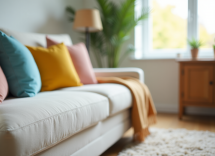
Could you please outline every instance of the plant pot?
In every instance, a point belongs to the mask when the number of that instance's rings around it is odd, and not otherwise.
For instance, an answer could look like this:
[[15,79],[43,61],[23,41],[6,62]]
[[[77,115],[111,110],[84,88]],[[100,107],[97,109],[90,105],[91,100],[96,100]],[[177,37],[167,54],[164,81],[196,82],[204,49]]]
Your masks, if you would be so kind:
[[197,59],[198,57],[198,53],[199,49],[195,48],[193,49],[191,49],[192,60],[193,59]]
[[214,51],[214,59],[215,57],[215,48],[213,49]]

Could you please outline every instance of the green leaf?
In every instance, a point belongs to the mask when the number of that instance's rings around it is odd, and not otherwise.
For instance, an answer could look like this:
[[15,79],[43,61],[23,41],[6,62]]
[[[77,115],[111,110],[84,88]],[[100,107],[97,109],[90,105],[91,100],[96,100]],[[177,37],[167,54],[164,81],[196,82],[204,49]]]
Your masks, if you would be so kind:
[[203,42],[198,40],[194,38],[193,38],[189,40],[188,39],[188,44],[189,44],[191,48],[197,48],[197,49],[203,45]]
[[75,12],[76,12],[74,8],[70,7],[66,7],[66,11],[69,15],[68,20],[72,22],[74,21]]

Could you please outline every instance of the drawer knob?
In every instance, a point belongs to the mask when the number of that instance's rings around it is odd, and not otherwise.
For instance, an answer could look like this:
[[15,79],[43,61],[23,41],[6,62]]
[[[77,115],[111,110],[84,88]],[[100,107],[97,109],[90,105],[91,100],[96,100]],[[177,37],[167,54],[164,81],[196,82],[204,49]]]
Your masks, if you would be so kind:
[[212,85],[213,85],[213,81],[210,81],[209,84]]

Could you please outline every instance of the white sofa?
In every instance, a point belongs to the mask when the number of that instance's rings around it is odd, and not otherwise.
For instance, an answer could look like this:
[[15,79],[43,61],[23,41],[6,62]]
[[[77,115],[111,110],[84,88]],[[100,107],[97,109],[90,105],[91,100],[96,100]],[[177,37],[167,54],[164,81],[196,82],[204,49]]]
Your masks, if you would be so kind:
[[[132,106],[132,97],[129,89],[122,85],[116,84],[95,84],[93,85],[85,85],[81,87],[70,87],[48,92],[42,92],[34,97],[28,98],[7,98],[0,106],[0,156],[26,156],[30,155],[43,156],[97,156],[101,154],[118,140],[123,134],[127,130],[131,127],[131,122],[130,109]],[[5,33],[14,37],[25,45],[46,47],[45,34],[25,33],[21,33],[3,29],[0,29]],[[143,81],[143,70],[136,68],[108,68],[104,69],[94,69],[96,76],[129,76],[137,78]],[[72,43],[69,35],[65,34],[63,35],[49,35],[49,37],[61,42],[71,45]]]

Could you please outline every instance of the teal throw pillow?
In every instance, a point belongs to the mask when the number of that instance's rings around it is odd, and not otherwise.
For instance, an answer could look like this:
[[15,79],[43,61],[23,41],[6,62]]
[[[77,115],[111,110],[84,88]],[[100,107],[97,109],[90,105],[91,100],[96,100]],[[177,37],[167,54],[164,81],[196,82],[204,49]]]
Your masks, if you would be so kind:
[[41,87],[41,79],[39,71],[35,61],[31,53],[27,48],[14,38],[6,35],[6,34],[1,31],[0,32],[0,65],[2,68],[7,79],[9,87],[9,90],[14,96],[19,97],[32,97],[34,96],[40,91]]

